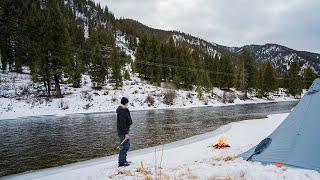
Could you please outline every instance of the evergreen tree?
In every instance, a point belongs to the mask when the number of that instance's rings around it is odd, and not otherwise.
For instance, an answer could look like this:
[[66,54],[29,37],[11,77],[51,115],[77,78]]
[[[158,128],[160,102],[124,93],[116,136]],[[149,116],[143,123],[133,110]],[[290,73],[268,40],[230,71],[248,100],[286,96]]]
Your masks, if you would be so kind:
[[235,72],[235,79],[234,84],[235,82],[236,87],[243,91],[245,94],[245,98],[247,98],[247,92],[250,88],[254,88],[256,86],[255,81],[256,83],[256,63],[254,58],[252,57],[247,49],[244,49],[239,56],[237,62],[237,68]]
[[221,62],[219,57],[217,56],[213,57],[215,58],[211,58],[207,57],[211,63],[209,65],[209,71],[211,72],[210,74],[210,78],[213,85],[213,86],[218,87],[220,87],[221,71]]
[[160,85],[161,81],[161,67],[159,65],[162,61],[161,49],[161,45],[159,41],[155,38],[153,38],[152,41],[152,53],[153,55],[151,61],[153,65],[148,67],[150,68],[149,71],[151,71],[151,82],[153,83],[157,83],[155,84]]
[[124,75],[123,76],[125,80],[130,80],[130,74],[128,70],[125,70]]
[[49,70],[52,74],[56,92],[56,97],[60,98],[63,97],[61,91],[60,87],[60,83],[64,70],[66,60],[67,62],[71,57],[71,42],[68,30],[68,26],[65,18],[62,12],[61,6],[63,6],[63,2],[57,0],[53,0],[48,2],[46,9],[46,22],[44,26],[45,32],[44,38],[46,45],[45,47],[46,51],[45,57],[46,61],[45,63]]
[[140,41],[136,51],[136,58],[134,68],[137,73],[139,73],[139,76],[142,77],[146,78],[145,73],[146,75],[147,65],[147,59],[146,55],[147,47],[147,41],[148,41],[146,37],[144,36],[140,38]]
[[259,70],[259,74],[257,80],[258,78],[257,86],[261,95],[266,97],[268,94],[270,92],[276,89],[277,83],[276,76],[276,72],[274,68],[271,63],[272,62],[267,61],[266,62],[262,64]]
[[112,52],[111,58],[112,60],[112,79],[114,80],[116,89],[117,89],[122,86],[122,78],[121,69],[122,65],[121,67],[122,62],[120,61],[123,61],[118,49],[116,48],[114,48]]
[[233,85],[233,80],[234,66],[232,62],[232,59],[230,54],[224,54],[221,58],[220,65],[220,69],[219,67],[221,73],[219,73],[219,79],[218,81],[220,85],[219,87],[222,89],[226,89],[229,90]]
[[72,56],[71,50],[71,42],[68,30],[68,25],[66,21],[65,16],[63,13],[63,2],[57,0],[53,0],[43,4],[44,7],[41,11],[40,4],[36,3],[31,5],[32,14],[36,15],[30,19],[30,26],[35,28],[32,32],[37,32],[31,36],[29,33],[28,37],[33,37],[27,40],[28,48],[28,53],[33,60],[31,69],[32,77],[35,82],[43,82],[44,86],[45,86],[49,97],[51,94],[51,90],[52,82],[54,82],[55,89],[56,93],[56,97],[61,98],[62,96],[60,85],[63,75],[65,71],[65,66]]
[[103,56],[101,52],[102,47],[101,46],[99,43],[100,42],[95,42],[93,49],[91,53],[91,60],[92,62],[89,68],[89,74],[91,78],[93,88],[98,89],[103,88],[101,87],[105,84],[107,72],[105,65]]
[[90,33],[89,38],[87,41],[87,45],[89,48],[91,53],[90,60],[89,73],[91,77],[93,88],[100,89],[104,85],[105,85],[106,78],[108,78],[109,70],[110,70],[112,65],[113,65],[113,60],[112,56],[115,46],[115,41],[112,32],[108,29],[105,28],[101,25],[97,25],[97,27],[93,28],[91,32]]
[[[200,60],[199,54],[196,50],[191,53],[191,51],[187,45],[186,43],[182,43],[177,47],[176,62],[175,66],[177,66],[175,74],[176,76],[176,83],[178,86],[182,86],[184,88],[191,88],[188,86],[196,84],[197,82],[194,81],[194,75],[197,70],[195,67],[194,58],[198,60]],[[198,84],[204,82],[199,82],[202,80],[200,80],[199,79]]]
[[299,64],[295,61],[294,61],[290,64],[290,68],[287,73],[288,73],[287,77],[288,85],[288,90],[291,95],[296,96],[301,95],[303,86],[302,79],[300,75],[299,76],[300,68]]
[[314,72],[309,65],[304,71],[303,77],[304,83],[304,87],[305,89],[309,89],[309,88],[312,84],[315,78],[316,78],[316,74]]
[[69,26],[70,24],[69,31],[71,36],[72,50],[71,48],[72,56],[67,63],[67,69],[66,71],[68,75],[69,79],[68,78],[69,83],[71,83],[73,87],[78,88],[81,86],[81,75],[84,71],[83,70],[83,64],[85,56],[85,46],[84,29],[83,22],[78,20],[75,20],[75,16],[69,20]]

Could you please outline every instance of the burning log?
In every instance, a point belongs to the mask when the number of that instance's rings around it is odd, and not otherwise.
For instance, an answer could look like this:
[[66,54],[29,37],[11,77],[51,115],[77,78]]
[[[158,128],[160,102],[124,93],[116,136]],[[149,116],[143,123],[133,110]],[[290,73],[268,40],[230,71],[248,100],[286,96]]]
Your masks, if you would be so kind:
[[278,167],[283,167],[284,165],[284,163],[280,162],[275,163],[275,166]]
[[226,143],[226,139],[227,138],[223,137],[221,138],[220,138],[216,144],[212,145],[212,147],[214,147],[216,149],[222,149],[230,147],[230,145]]

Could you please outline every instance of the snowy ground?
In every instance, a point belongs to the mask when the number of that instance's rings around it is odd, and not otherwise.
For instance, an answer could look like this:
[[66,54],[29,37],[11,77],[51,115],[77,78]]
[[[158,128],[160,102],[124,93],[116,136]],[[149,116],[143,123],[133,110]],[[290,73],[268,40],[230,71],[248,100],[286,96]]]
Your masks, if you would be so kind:
[[[254,146],[271,133],[284,119],[289,114],[271,115],[265,119],[237,122],[224,126],[213,132],[184,140],[167,145],[149,149],[131,152],[129,154],[129,160],[133,162],[131,166],[124,168],[117,168],[117,156],[112,156],[65,166],[17,176],[10,176],[14,179],[34,179],[53,180],[60,179],[77,180],[81,179],[85,180],[116,179],[147,179],[147,177],[154,179],[251,179],[288,179],[292,180],[299,179],[320,179],[320,173],[315,171],[284,167],[279,168],[272,164],[264,165],[258,162],[248,162],[237,156]],[[225,137],[231,146],[229,149],[217,150],[209,146],[216,143],[220,137]],[[143,164],[144,169],[141,169],[141,161]]]
[[[29,74],[18,74],[14,73],[4,74],[0,73],[0,119],[12,119],[20,117],[47,115],[61,115],[77,113],[113,112],[119,104],[120,99],[124,96],[129,98],[131,110],[157,109],[162,108],[181,108],[205,106],[220,106],[249,103],[257,103],[295,100],[291,97],[288,97],[283,93],[276,96],[271,95],[269,99],[260,99],[253,97],[249,100],[244,101],[239,99],[240,92],[234,91],[233,95],[234,103],[222,103],[224,91],[215,88],[211,91],[203,94],[203,98],[199,98],[195,89],[192,91],[186,91],[180,90],[176,91],[176,98],[172,105],[166,105],[163,101],[164,94],[169,89],[154,86],[142,81],[137,76],[132,76],[130,81],[126,80],[121,90],[114,90],[114,87],[110,85],[106,86],[101,90],[92,90],[90,78],[88,75],[83,75],[82,82],[82,88],[75,89],[65,84],[62,87],[62,92],[67,95],[62,99],[58,99],[42,97],[38,97],[35,89],[33,88],[34,84],[31,82]],[[149,94],[154,100],[153,104],[146,102],[146,99]]]

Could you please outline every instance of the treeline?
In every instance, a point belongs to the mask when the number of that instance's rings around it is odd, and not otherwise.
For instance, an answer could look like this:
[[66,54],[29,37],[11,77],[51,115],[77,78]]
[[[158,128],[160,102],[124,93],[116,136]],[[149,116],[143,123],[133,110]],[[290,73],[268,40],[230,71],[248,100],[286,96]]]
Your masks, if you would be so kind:
[[205,54],[199,49],[192,47],[184,41],[178,42],[170,38],[167,42],[163,43],[155,37],[151,35],[145,35],[140,38],[136,53],[136,60],[134,64],[134,70],[144,79],[156,84],[163,82],[172,82],[176,84],[178,88],[192,89],[192,85],[203,87],[208,90],[215,86],[228,91],[232,87],[243,91],[247,96],[247,92],[254,89],[258,91],[258,96],[268,96],[268,93],[279,88],[287,88],[289,93],[295,96],[300,95],[303,88],[308,88],[316,77],[316,75],[310,67],[305,68],[301,75],[301,68],[297,62],[293,61],[290,65],[290,69],[283,74],[278,74],[271,62],[266,61],[260,65],[251,55],[248,50],[244,49],[238,57],[233,57],[230,53],[225,53],[214,56]]
[[116,30],[114,26],[115,20],[114,16],[105,6],[104,10],[99,4],[94,4],[93,1],[81,0],[48,0],[44,1],[40,0],[2,0],[0,3],[0,47],[1,67],[3,72],[8,70],[11,71],[22,72],[22,66],[29,66],[30,68],[33,81],[39,85],[39,89],[45,89],[49,97],[54,90],[57,97],[62,97],[60,83],[70,83],[74,87],[81,87],[81,74],[88,72],[91,77],[94,88],[101,88],[105,83],[107,79],[111,79],[115,82],[117,87],[121,85],[122,81],[122,75],[121,70],[130,59],[125,53],[116,48],[115,41]]

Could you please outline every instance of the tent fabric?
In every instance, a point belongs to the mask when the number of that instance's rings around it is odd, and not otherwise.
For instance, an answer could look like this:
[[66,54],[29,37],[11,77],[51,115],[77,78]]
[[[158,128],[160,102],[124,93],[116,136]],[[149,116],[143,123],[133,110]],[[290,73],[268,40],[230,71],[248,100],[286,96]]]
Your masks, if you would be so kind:
[[[320,171],[320,100],[320,79],[316,79],[313,83],[309,90],[303,98],[290,114],[268,138],[272,139],[271,144],[260,154],[252,157],[251,161],[259,161],[263,163],[274,163],[281,162],[288,166],[292,166],[302,168]],[[241,155],[245,160],[252,155],[256,147],[254,147]]]

